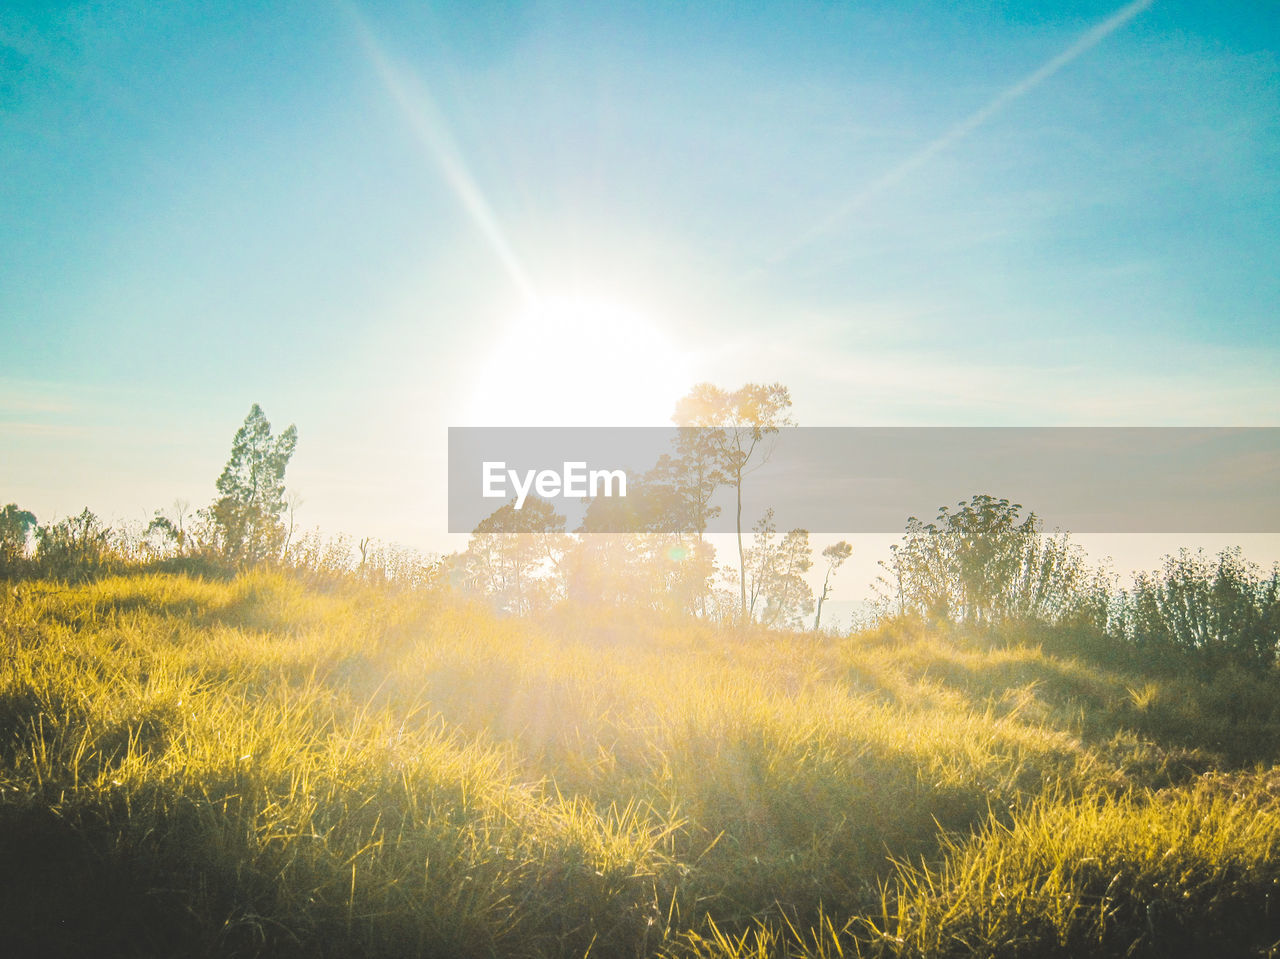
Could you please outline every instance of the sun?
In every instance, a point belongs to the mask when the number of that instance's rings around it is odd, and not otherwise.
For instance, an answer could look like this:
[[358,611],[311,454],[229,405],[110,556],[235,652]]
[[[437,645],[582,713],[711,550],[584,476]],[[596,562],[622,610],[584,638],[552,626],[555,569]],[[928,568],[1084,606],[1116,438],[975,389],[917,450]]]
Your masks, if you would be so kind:
[[512,320],[483,364],[474,392],[470,419],[477,425],[512,426],[668,426],[676,402],[690,387],[688,358],[660,328],[638,309],[596,297],[542,298]]

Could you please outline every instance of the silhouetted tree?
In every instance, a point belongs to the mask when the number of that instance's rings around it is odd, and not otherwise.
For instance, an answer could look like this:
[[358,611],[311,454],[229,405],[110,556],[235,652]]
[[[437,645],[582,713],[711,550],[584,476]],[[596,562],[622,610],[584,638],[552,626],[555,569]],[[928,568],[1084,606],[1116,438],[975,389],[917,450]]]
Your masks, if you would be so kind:
[[710,503],[718,488],[726,483],[728,478],[724,472],[718,430],[709,428],[683,427],[676,434],[674,455],[664,454],[644,478],[645,487],[655,491],[658,519],[662,526],[670,531],[695,533],[702,540],[709,521],[719,515],[721,508]]
[[522,615],[546,606],[559,590],[560,562],[567,545],[564,516],[555,512],[551,504],[535,496],[528,496],[520,509],[516,509],[514,498],[479,523],[473,532],[467,551],[446,558],[445,570],[454,586],[487,597],[495,607],[516,615]]
[[909,518],[902,543],[891,547],[891,562],[883,564],[893,578],[892,588],[901,612],[912,610],[932,618],[947,618],[957,622],[982,623],[1014,618],[1058,622],[1074,617],[1089,593],[1090,580],[1082,554],[1063,533],[1046,538],[1034,513],[1021,517],[1022,505],[983,494],[958,504],[959,509],[940,508],[936,521],[926,524],[914,517]]
[[578,532],[582,534],[566,555],[563,569],[567,595],[578,602],[627,604],[667,612],[705,615],[706,600],[714,570],[714,548],[697,534],[698,510],[687,487],[682,488],[683,467],[673,458],[664,456],[658,465],[629,486],[626,497],[597,497],[590,500]]
[[790,628],[797,628],[814,606],[812,589],[804,577],[813,564],[808,530],[794,529],[786,533],[779,544],[769,579],[766,583],[761,621],[766,625]]
[[277,437],[272,434],[271,427],[259,405],[255,403],[234,438],[230,457],[217,483],[219,497],[209,509],[206,517],[215,531],[222,552],[227,558],[239,563],[252,563],[279,556],[285,534],[281,518],[286,508],[284,474],[297,442],[297,428],[292,424]]
[[812,591],[804,577],[812,565],[808,530],[798,529],[789,530],[779,541],[771,507],[754,526],[752,544],[746,553],[748,585],[748,618],[770,626],[795,626],[813,607]]
[[40,527],[36,531],[36,563],[45,575],[69,580],[87,578],[101,571],[111,558],[110,541],[111,531],[86,507],[78,516]]
[[1245,562],[1239,547],[1222,551],[1213,561],[1200,551],[1193,553],[1185,549],[1166,557],[1161,571],[1137,575],[1132,593],[1125,597],[1125,632],[1136,647],[1155,657],[1188,657],[1209,673],[1231,665],[1258,672],[1275,667],[1280,633],[1280,567],[1263,576],[1256,566]]
[[736,529],[739,559],[740,615],[745,622],[749,617],[747,586],[747,564],[742,532],[743,488],[745,476],[767,459],[769,448],[765,440],[784,426],[794,425],[787,412],[791,405],[789,390],[780,384],[763,385],[750,383],[731,393],[708,383],[702,383],[694,387],[690,394],[678,402],[673,420],[678,426],[707,428],[705,440],[715,452],[718,468],[736,492]]
[[20,509],[16,504],[10,503],[0,510],[0,575],[17,570],[25,560],[30,533],[37,528],[36,517],[31,512]]

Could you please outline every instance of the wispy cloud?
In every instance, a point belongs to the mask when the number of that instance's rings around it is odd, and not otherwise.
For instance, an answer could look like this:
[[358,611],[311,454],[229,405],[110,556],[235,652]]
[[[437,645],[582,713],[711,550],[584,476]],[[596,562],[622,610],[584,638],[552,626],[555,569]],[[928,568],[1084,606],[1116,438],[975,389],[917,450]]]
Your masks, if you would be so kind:
[[88,407],[72,398],[71,393],[75,388],[52,383],[7,379],[0,379],[0,436],[15,438],[69,438],[85,435],[87,431],[82,422],[82,415]]
[[903,160],[839,204],[810,228],[774,254],[772,262],[781,262],[840,224],[867,202],[905,180],[936,156],[952,147],[1072,62],[1089,51],[1152,5],[1155,0],[1133,0],[1087,32],[1067,48],[1015,83],[1003,90],[986,104],[951,127],[938,137]]
[[699,355],[708,379],[779,379],[794,386],[798,417],[807,425],[893,425],[1280,426],[1280,386],[1275,379],[1276,353],[1267,350],[1168,342],[1157,350],[1120,335],[1102,342],[1092,341],[1085,353],[1067,343],[1030,347],[996,360],[978,349],[964,350],[934,347],[926,343],[881,342],[853,352],[847,346],[848,324],[819,318],[791,327],[785,339],[768,332],[744,335]]
[[63,438],[87,436],[90,432],[86,427],[64,423],[49,423],[26,421],[10,421],[0,420],[0,436],[38,438],[42,437]]

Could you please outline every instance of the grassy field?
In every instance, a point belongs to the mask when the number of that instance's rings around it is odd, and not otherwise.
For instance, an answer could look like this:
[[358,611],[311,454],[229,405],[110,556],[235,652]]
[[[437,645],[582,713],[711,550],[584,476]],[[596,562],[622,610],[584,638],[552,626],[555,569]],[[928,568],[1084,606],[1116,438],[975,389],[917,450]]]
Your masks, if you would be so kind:
[[1228,673],[1208,683],[1068,653],[1071,638],[1030,632],[978,633],[901,621],[845,638],[662,624],[611,611],[561,611],[535,622],[503,619],[445,596],[344,586],[321,590],[280,574],[249,573],[227,583],[173,575],[133,575],[76,586],[29,582],[3,587],[0,623],[0,952],[16,956],[1153,956],[1273,955],[1280,951],[1280,775],[1275,770],[1280,703],[1275,683]]

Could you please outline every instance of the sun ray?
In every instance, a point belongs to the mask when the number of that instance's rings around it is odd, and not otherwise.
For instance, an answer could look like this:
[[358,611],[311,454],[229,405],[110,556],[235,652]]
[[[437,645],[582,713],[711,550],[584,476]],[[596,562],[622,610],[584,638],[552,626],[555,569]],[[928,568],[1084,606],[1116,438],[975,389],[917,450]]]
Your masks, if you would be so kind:
[[471,171],[449,128],[447,121],[420,77],[393,62],[358,11],[349,6],[349,13],[355,23],[363,46],[379,77],[421,144],[440,170],[451,189],[477,229],[486,240],[503,269],[528,303],[538,300],[536,288],[486,196]]

